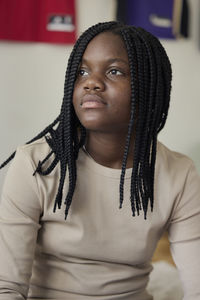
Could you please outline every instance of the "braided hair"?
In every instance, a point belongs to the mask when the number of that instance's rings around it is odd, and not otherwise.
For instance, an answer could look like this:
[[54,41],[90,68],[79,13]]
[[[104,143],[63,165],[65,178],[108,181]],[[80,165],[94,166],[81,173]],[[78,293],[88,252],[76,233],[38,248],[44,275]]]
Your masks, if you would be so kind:
[[[86,136],[86,130],[79,121],[75,113],[72,102],[73,92],[79,66],[88,43],[97,35],[103,32],[108,31],[120,36],[124,42],[127,50],[130,68],[131,80],[131,112],[123,158],[119,190],[119,196],[120,208],[122,207],[124,195],[124,183],[127,159],[129,151],[130,141],[133,130],[135,131],[135,140],[133,152],[133,166],[132,171],[130,196],[132,215],[139,214],[140,210],[143,210],[145,220],[147,215],[148,206],[150,202],[151,211],[153,210],[154,188],[154,179],[157,141],[157,135],[164,125],[167,117],[170,99],[171,83],[171,68],[169,60],[165,51],[158,39],[143,29],[137,27],[125,25],[118,22],[113,21],[109,22],[99,23],[86,30],[79,38],[74,46],[69,59],[65,77],[64,91],[64,95],[60,113],[56,120],[35,137],[28,144],[44,136],[51,150],[49,154],[39,163],[33,175],[37,173],[44,176],[49,174],[55,168],[58,163],[60,164],[60,179],[54,206],[54,212],[61,207],[63,196],[63,190],[66,173],[68,172],[69,176],[69,186],[67,195],[64,195],[65,199],[65,218],[67,218],[68,213],[72,200],[76,184],[77,173],[76,172],[76,161],[78,157],[79,149],[85,144]],[[3,168],[15,155],[15,151],[0,167]],[[44,170],[44,165],[53,154],[54,158]]]

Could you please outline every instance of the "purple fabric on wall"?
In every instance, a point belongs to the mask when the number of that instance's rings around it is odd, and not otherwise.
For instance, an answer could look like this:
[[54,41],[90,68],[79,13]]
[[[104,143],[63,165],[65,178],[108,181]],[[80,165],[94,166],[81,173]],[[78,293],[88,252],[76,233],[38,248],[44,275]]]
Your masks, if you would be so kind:
[[172,23],[173,16],[174,0],[118,0],[118,19],[126,23],[127,24],[142,27],[156,36],[162,38],[176,38],[173,34]]
[[165,38],[176,38],[173,34],[172,28],[173,10],[174,0],[169,0],[165,1],[159,0],[127,0],[126,15],[127,13],[127,24],[142,27],[158,37]]

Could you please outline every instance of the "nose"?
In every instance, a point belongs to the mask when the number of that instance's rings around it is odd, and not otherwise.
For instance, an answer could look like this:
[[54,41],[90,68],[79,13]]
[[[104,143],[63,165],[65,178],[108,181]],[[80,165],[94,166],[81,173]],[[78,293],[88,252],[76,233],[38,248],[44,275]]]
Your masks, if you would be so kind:
[[84,85],[84,89],[88,91],[93,91],[91,90],[98,91],[104,91],[105,87],[104,80],[99,77],[101,76],[91,75],[85,80]]

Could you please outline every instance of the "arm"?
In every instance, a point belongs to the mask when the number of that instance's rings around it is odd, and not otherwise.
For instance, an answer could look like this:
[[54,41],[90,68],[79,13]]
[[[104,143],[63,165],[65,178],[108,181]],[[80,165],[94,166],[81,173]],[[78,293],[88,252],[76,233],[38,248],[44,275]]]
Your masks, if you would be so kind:
[[182,192],[180,193],[175,205],[174,210],[169,229],[169,238],[171,245],[171,250],[173,258],[177,266],[180,276],[184,293],[184,300],[196,300],[200,299],[200,179],[192,163],[192,165],[187,174],[183,187]]
[[0,299],[5,300],[19,300],[26,299],[30,280],[38,230],[40,228],[39,221],[42,206],[40,200],[36,178],[32,175],[34,171],[34,166],[22,148],[17,152],[8,172],[4,186],[0,206]]

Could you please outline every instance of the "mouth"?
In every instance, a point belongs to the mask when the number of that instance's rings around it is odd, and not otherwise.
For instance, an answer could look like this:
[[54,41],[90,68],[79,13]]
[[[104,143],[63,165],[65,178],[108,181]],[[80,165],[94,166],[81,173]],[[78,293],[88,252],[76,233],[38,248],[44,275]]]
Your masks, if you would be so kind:
[[81,107],[85,109],[94,108],[101,108],[105,107],[106,103],[103,101],[101,97],[95,94],[94,95],[90,94],[85,94],[87,95],[83,96],[81,103]]

